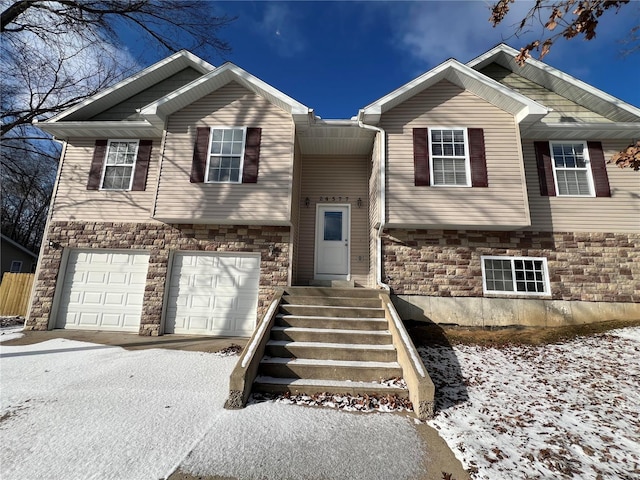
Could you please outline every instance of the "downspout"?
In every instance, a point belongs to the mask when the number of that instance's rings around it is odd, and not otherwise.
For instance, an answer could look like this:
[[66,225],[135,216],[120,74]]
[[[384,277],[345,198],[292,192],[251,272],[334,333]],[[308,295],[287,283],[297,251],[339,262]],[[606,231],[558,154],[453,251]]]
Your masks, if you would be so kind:
[[379,166],[379,210],[380,216],[376,239],[376,248],[377,252],[376,259],[376,285],[389,292],[391,287],[382,281],[382,235],[386,222],[386,133],[384,129],[371,125],[365,124],[361,119],[362,110],[358,116],[358,127],[365,129],[375,131],[380,134],[380,148],[379,153],[380,157]]

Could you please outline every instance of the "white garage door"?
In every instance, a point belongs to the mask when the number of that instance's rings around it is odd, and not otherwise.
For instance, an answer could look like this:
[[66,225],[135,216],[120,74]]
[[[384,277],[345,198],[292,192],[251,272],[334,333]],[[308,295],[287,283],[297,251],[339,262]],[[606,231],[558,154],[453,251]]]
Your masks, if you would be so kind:
[[149,253],[103,250],[75,250],[70,253],[67,264],[56,323],[56,328],[121,331],[138,332],[139,328],[149,260]]
[[249,254],[193,253],[180,252],[175,254],[170,281],[169,298],[167,307],[165,333],[218,335],[225,336],[250,336],[255,328],[260,270],[260,255]]

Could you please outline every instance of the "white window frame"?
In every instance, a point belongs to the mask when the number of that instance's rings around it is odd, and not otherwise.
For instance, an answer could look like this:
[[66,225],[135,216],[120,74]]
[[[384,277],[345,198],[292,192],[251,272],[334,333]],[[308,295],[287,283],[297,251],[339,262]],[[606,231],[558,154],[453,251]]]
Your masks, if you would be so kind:
[[[226,183],[233,184],[242,184],[244,161],[245,149],[247,137],[247,127],[235,126],[212,126],[209,130],[209,137],[205,175],[205,183],[218,183],[222,184]],[[238,155],[222,154],[212,154],[211,151],[213,139],[213,130],[243,130],[243,136],[241,152],[239,156],[240,162],[238,181],[223,181],[211,180],[209,179],[210,165],[210,161],[212,157],[235,157]]]
[[[580,198],[591,197],[595,197],[595,190],[588,147],[586,141],[576,140],[556,140],[552,141],[549,141],[550,154],[553,173],[556,196],[567,197],[576,197]],[[564,194],[560,194],[558,183],[558,179],[553,147],[554,145],[573,144],[583,144],[583,153],[585,164],[585,168],[561,168],[558,170],[577,171],[587,171],[587,181],[589,189],[589,194],[574,195]]]
[[[430,174],[430,185],[437,187],[457,187],[462,188],[471,187],[471,175],[468,132],[467,127],[443,127],[437,126],[437,127],[428,127],[429,168]],[[459,159],[464,157],[456,155],[452,156],[434,155],[432,145],[432,130],[448,130],[452,131],[463,130],[465,154],[464,156],[465,164],[465,171],[466,183],[465,185],[451,184],[436,184],[434,174],[434,157],[442,157]]]
[[[503,256],[481,256],[482,281],[483,285],[483,293],[493,295],[534,296],[551,296],[550,282],[548,268],[547,259],[543,257]],[[544,288],[544,292],[534,292],[518,291],[517,288],[515,270],[515,260],[532,261],[542,261],[543,276]],[[499,260],[510,261],[511,265],[513,287],[513,291],[499,290],[489,290],[487,287],[487,279],[485,269],[485,260]]]
[[[104,159],[100,184],[100,190],[109,191],[127,191],[132,189],[139,148],[139,139],[109,139],[108,141]],[[112,143],[125,143],[123,142],[130,143],[136,142],[136,145],[133,164],[131,164],[131,174],[128,188],[117,189],[115,188],[104,188],[104,183],[107,167],[113,166],[117,166],[119,164],[111,165],[108,164],[109,152]],[[122,164],[128,166],[130,164]]]
[[19,260],[12,260],[11,263],[9,272],[12,273],[20,273],[22,269],[23,262]]

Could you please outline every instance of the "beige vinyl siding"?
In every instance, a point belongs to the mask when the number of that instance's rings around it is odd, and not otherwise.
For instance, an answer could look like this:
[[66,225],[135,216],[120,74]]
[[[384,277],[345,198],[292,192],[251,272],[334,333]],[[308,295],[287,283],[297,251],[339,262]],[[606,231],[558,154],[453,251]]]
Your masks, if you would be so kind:
[[556,93],[497,64],[492,63],[480,71],[480,72],[497,81],[543,105],[554,110],[544,117],[543,122],[552,122],[569,121],[590,123],[607,122],[612,121]]
[[187,68],[141,92],[97,115],[91,118],[90,121],[110,121],[133,120],[139,120],[140,116],[135,110],[143,107],[189,83],[202,75],[197,71],[191,68]]
[[380,221],[380,206],[379,202],[380,188],[380,148],[381,135],[379,132],[374,139],[374,144],[370,163],[369,190],[369,215],[370,221],[369,244],[370,259],[369,272],[369,285],[373,286],[376,282],[377,256],[377,232]]
[[[232,82],[169,116],[154,216],[162,220],[179,219],[198,223],[275,224],[289,224],[294,150],[294,125],[290,115],[267,101],[236,83]],[[262,127],[258,179],[257,183],[247,184],[212,183],[190,183],[196,128],[213,126],[234,127]]]
[[304,209],[303,200],[300,195],[301,187],[301,154],[299,145],[297,141],[294,150],[293,183],[292,191],[291,208],[292,244],[290,249],[292,253],[291,266],[291,279],[294,283],[298,277],[299,245],[300,212],[303,207]]
[[[351,204],[351,233],[350,237],[351,259],[351,277],[357,285],[367,286],[369,274],[369,237],[368,198],[368,180],[370,172],[370,159],[365,156],[347,156],[343,157],[327,156],[311,156],[303,155],[302,160],[301,200],[310,199],[310,207],[302,206],[300,212],[300,231],[298,249],[298,273],[297,284],[304,285],[314,278],[316,204]],[[357,202],[358,198],[362,198],[362,207],[358,209]]]
[[[530,229],[534,231],[578,232],[629,232],[635,233],[640,232],[640,175],[632,170],[619,168],[613,164],[607,164],[607,171],[612,197],[555,197],[541,196],[540,191],[533,140],[523,140],[523,149],[528,187],[532,224]],[[632,141],[602,141],[605,159],[609,160],[615,153],[623,149]]]
[[[388,133],[387,188],[387,212],[388,224],[426,228],[505,228],[529,225],[529,219],[525,183],[517,124],[512,116],[473,94],[446,81],[442,81],[418,94],[402,104],[383,114],[381,125]],[[484,134],[489,188],[414,186],[413,144],[413,128],[452,127],[483,128]]]
[[153,139],[152,150],[149,166],[145,191],[112,191],[90,190],[86,189],[96,139],[80,138],[68,140],[58,182],[58,188],[55,195],[52,217],[52,221],[75,221],[79,220],[94,221],[137,222],[150,222],[150,215],[156,182],[161,139]]

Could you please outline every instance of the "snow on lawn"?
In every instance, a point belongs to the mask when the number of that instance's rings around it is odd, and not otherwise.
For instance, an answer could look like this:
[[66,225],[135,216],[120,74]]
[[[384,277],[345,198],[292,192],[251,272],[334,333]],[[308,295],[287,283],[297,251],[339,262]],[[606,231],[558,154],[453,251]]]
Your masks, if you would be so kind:
[[377,479],[419,477],[423,470],[423,448],[410,419],[399,415],[381,414],[360,415],[325,409],[315,409],[265,402],[234,412],[221,408],[227,396],[229,375],[238,358],[204,353],[154,349],[137,351],[61,339],[24,346],[0,346],[0,445],[0,466],[3,480],[52,478],[157,479],[167,476],[176,468],[199,475],[225,475],[238,478]]
[[0,328],[0,342],[8,341],[14,339],[21,338],[24,334],[22,333],[23,327],[22,325],[18,326],[14,326],[4,327]]
[[420,353],[436,385],[436,417],[428,423],[436,428],[474,478],[495,480],[540,478],[619,479],[640,478],[640,331],[640,327],[616,330],[602,335],[577,339],[561,344],[538,346],[511,346],[496,348],[473,346],[437,347],[420,347]]

